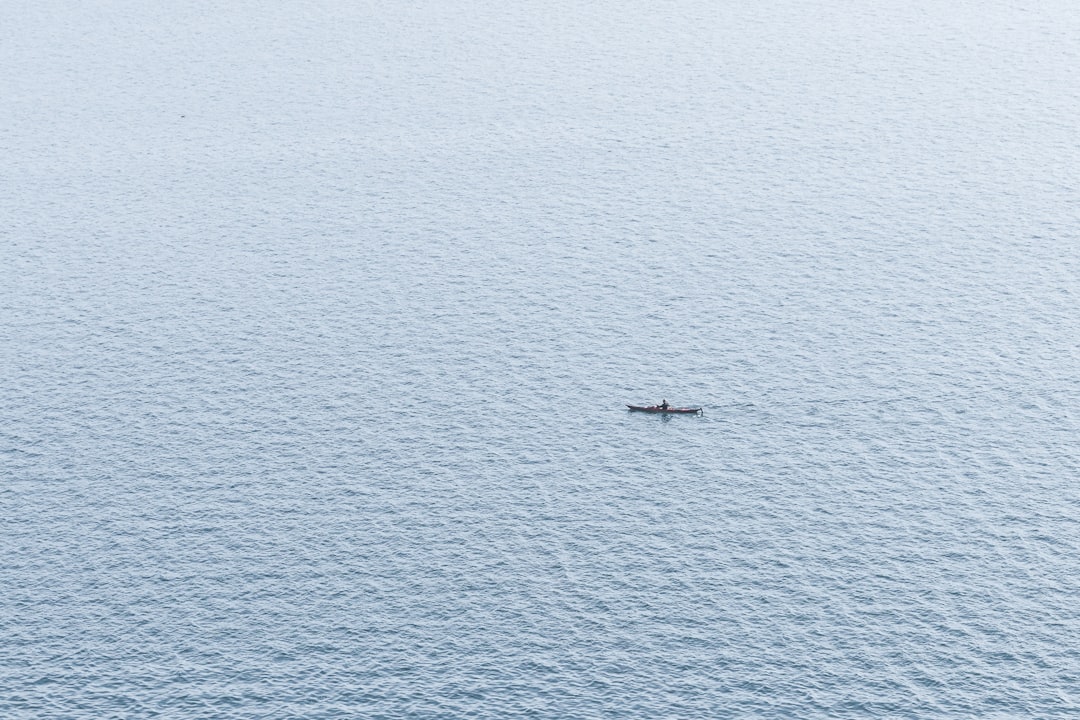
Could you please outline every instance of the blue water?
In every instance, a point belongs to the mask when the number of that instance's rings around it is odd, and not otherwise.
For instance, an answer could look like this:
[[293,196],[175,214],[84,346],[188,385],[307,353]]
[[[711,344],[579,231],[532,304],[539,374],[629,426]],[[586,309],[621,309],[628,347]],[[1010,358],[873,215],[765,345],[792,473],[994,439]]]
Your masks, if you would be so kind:
[[[1080,7],[1071,2],[794,2],[417,2],[150,3],[45,1],[0,7],[0,618],[0,716],[7,718],[359,718],[1075,717],[1080,714],[1080,351],[1080,48]],[[629,415],[624,403],[703,404],[702,417]]]

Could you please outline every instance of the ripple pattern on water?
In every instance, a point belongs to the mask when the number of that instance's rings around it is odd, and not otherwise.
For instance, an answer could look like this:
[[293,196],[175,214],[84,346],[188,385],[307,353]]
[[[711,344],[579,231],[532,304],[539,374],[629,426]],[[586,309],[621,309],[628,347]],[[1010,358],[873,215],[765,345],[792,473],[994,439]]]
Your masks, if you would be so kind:
[[[0,248],[0,716],[18,718],[660,717],[1074,717],[1080,710],[1080,456],[1076,451],[1079,242],[1076,50],[1080,13],[1072,3],[882,3],[859,9],[831,0],[720,8],[708,3],[419,3],[407,8],[332,1],[219,7],[195,0],[163,8],[124,3],[41,3],[0,8],[0,147],[3,151]],[[624,402],[704,404],[701,418],[627,414]]]

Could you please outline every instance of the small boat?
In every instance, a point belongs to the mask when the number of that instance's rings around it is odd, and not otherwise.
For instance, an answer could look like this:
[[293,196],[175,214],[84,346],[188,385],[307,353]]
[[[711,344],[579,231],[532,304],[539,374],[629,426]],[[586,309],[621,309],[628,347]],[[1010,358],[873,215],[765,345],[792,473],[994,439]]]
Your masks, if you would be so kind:
[[642,406],[627,405],[630,411],[667,414],[703,414],[703,407],[680,407],[668,406],[666,409],[659,405],[649,406]]

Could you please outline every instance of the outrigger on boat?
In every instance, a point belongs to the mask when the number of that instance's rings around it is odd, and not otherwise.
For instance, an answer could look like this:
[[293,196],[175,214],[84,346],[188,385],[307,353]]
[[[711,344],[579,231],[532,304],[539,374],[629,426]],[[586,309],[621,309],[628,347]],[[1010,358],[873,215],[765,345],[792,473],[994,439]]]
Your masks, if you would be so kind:
[[703,414],[703,407],[681,407],[654,405],[652,406],[643,406],[627,405],[630,411],[654,413],[667,414]]

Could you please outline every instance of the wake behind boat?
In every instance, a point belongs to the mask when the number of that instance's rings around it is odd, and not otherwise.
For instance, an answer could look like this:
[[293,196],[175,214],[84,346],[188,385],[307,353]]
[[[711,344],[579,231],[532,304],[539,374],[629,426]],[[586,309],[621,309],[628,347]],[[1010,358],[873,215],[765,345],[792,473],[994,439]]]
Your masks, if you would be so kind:
[[630,411],[666,414],[703,414],[703,407],[680,407],[656,405],[650,406],[643,406],[627,405]]

